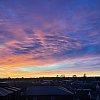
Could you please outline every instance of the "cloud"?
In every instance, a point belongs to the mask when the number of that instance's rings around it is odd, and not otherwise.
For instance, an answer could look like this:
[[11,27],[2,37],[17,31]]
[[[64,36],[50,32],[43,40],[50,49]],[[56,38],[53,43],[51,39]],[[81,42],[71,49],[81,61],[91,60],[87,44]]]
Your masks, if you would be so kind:
[[[80,65],[78,61],[78,60],[83,57],[83,58],[87,57],[88,59],[96,57],[100,57],[100,40],[99,42],[100,34],[100,28],[99,30],[100,22],[100,15],[99,11],[100,7],[100,1],[98,0],[92,1],[82,0],[80,3],[80,0],[76,0],[76,2],[73,0],[69,1],[63,0],[50,0],[52,1],[46,0],[41,1],[33,0],[23,0],[19,0],[15,1],[11,0],[8,2],[7,0],[5,1],[1,0],[0,3],[0,66],[4,68],[5,70],[8,66],[9,70],[18,68],[20,67],[22,70],[24,67],[28,70],[30,70],[29,66],[32,67],[32,66],[37,70],[37,66],[41,66],[43,67],[43,71],[47,68],[42,66],[46,66],[52,66],[52,63],[53,64],[60,63],[66,60],[67,61],[77,59],[74,64],[67,64],[70,66],[74,66],[70,69],[71,68],[67,69],[73,72],[74,70],[75,69],[81,71],[79,70],[85,71],[85,69],[88,69],[89,71],[90,65],[94,70],[95,68],[95,71],[99,69],[99,62],[93,63],[95,59],[92,59],[94,60],[89,62],[92,64],[87,64],[81,63]],[[63,68],[63,67],[56,69],[61,72]],[[53,66],[52,69],[50,68],[52,70],[57,68]],[[74,65],[76,65],[79,64],[77,67]],[[81,66],[82,68],[79,67]]]

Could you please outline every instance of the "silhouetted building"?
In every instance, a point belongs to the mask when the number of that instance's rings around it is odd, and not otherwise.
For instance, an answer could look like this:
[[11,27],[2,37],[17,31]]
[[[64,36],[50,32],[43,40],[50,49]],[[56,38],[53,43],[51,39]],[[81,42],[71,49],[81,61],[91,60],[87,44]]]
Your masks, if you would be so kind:
[[76,95],[78,100],[91,100],[91,96],[90,91],[92,90],[88,89],[77,89]]
[[4,87],[4,88],[13,92],[12,96],[13,100],[20,100],[20,96],[21,90],[20,88],[12,87]]
[[1,88],[0,86],[0,100],[20,100],[20,89],[19,88],[11,87],[5,87]]
[[12,100],[12,96],[13,92],[0,87],[0,100]]

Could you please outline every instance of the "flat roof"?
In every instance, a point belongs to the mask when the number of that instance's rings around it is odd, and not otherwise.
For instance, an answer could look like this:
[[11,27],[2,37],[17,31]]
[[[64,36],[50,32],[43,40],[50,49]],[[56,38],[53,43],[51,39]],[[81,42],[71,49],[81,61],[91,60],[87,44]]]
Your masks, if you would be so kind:
[[26,94],[27,95],[71,95],[74,94],[65,88],[56,86],[33,86],[28,88],[27,87]]

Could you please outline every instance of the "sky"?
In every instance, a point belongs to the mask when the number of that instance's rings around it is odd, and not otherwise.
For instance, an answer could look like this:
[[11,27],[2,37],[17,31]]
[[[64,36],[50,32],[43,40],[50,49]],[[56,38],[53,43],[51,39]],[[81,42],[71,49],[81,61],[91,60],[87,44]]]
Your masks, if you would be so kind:
[[74,75],[81,76],[85,73],[89,76],[100,76],[100,0],[0,0],[0,78],[13,77],[48,77],[60,75],[64,74],[66,76],[70,76]]

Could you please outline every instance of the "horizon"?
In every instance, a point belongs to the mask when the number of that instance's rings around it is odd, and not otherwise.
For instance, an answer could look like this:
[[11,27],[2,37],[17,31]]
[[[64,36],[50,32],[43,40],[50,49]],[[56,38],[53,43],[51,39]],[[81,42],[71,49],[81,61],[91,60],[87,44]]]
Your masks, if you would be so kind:
[[33,77],[56,77],[56,75],[60,75],[65,74],[63,75],[72,77],[70,76],[76,75],[79,77],[83,76],[85,72],[87,76],[91,77],[100,76],[100,20],[100,0],[23,0],[0,0],[0,78],[7,78],[9,77],[13,78],[22,77],[26,78]]
[[[31,79],[44,78],[63,78],[61,79],[66,78],[84,78],[84,74],[83,76],[77,76],[76,74],[76,77],[72,76],[65,76],[63,77],[59,76],[55,76],[49,77],[51,76],[46,77],[48,76],[44,77],[45,76],[39,77],[10,77],[0,78],[1,79]],[[86,78],[99,78],[100,76],[86,76]]]

